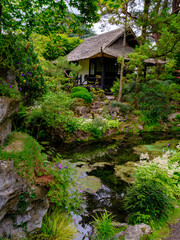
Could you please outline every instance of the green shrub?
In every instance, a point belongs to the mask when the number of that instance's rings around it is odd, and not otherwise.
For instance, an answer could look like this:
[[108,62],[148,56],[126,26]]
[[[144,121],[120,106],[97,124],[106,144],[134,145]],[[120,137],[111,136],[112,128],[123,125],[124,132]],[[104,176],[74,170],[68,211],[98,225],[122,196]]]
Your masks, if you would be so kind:
[[31,105],[33,103],[34,99],[40,98],[46,91],[46,85],[45,80],[43,74],[44,74],[42,68],[38,59],[37,54],[34,53],[34,49],[32,44],[33,43],[24,41],[24,42],[19,43],[16,52],[16,57],[15,66],[17,70],[18,71],[16,80],[17,80],[19,88],[27,105]]
[[[160,167],[154,164],[148,164],[145,166],[139,166],[136,171],[135,175],[136,183],[139,184],[140,184],[147,181],[150,182],[152,182],[158,185],[163,187],[165,193],[170,199],[175,200],[175,196],[179,195],[180,194],[180,190],[178,188],[176,184],[176,180],[171,176],[169,176],[168,172],[165,168],[163,169]],[[162,159],[162,163],[164,161],[166,161]],[[169,167],[170,168],[171,168],[170,164]]]
[[167,196],[166,193],[166,189],[162,186],[152,181],[144,181],[146,182],[136,183],[130,187],[128,189],[127,193],[125,197],[125,206],[126,210],[130,211],[129,222],[131,224],[145,223],[150,225],[154,227],[161,219],[167,219],[168,215],[173,209],[173,204],[172,199]]
[[80,98],[84,99],[87,103],[91,103],[92,101],[92,96],[88,91],[87,93],[84,89],[83,91],[81,90],[77,91],[76,91],[72,93],[70,93],[70,96],[73,98]]
[[79,91],[88,93],[88,90],[84,87],[78,86],[80,87],[73,87],[70,92],[73,93],[79,92]]
[[[83,42],[82,40],[81,40],[77,37],[68,37],[67,35],[63,34],[53,34],[49,37],[49,41],[46,44],[44,50],[42,54],[44,58],[51,61],[56,59],[60,56],[64,56],[66,55],[79,45],[79,44]],[[38,44],[38,41],[36,41],[36,44]],[[40,42],[41,44],[41,40],[39,37]]]
[[175,119],[180,120],[180,114],[177,114],[175,118]]
[[74,105],[74,100],[70,98],[67,94],[62,91],[61,91],[54,93],[50,92],[44,96],[41,106],[35,107],[31,109],[31,112],[29,117],[28,120],[31,124],[36,125],[36,120],[40,119],[40,118],[44,120],[47,126],[52,126],[56,129],[60,124],[66,131],[70,132],[74,132],[77,128],[75,119],[73,111],[69,109],[72,109]]
[[79,121],[79,123],[78,128],[83,131],[88,132],[90,132],[94,137],[101,138],[103,133],[105,133],[105,130],[111,127],[108,126],[108,125],[106,120],[102,118],[96,118],[92,119],[92,121],[85,122],[83,121],[84,122]]
[[[127,83],[123,81],[123,91],[122,89],[123,93],[123,99],[125,94],[126,95],[129,94],[135,90],[136,81],[135,83],[135,81],[131,81]],[[111,88],[111,92],[113,92],[113,94],[116,98],[118,96],[119,92],[120,83],[119,79],[116,79],[118,80],[113,83],[113,87]]]
[[92,120],[91,125],[89,130],[93,136],[98,137],[96,138],[101,138],[103,133],[105,133],[105,131],[108,127],[108,126],[105,120],[104,120],[100,118],[96,118]]
[[116,107],[120,108],[120,112],[121,111],[123,115],[125,115],[131,110],[130,106],[129,106],[126,104],[120,103],[122,102],[112,101],[110,104],[110,105],[112,108]]
[[116,231],[114,225],[113,227],[112,220],[113,218],[110,213],[109,215],[105,209],[105,212],[100,214],[100,216],[99,217],[96,213],[96,217],[94,217],[94,223],[93,221],[96,231],[96,233],[94,237],[92,238],[95,240],[114,240],[116,239],[115,235]]
[[31,236],[31,239],[40,240],[47,240],[45,239],[52,240],[72,240],[78,232],[74,225],[73,227],[72,221],[71,221],[69,216],[64,212],[60,211],[56,209],[50,214],[48,214],[44,217],[41,229],[39,233],[40,234],[36,233],[36,234]]
[[169,214],[173,211],[174,207],[175,199],[179,197],[180,193],[176,176],[169,174],[166,168],[161,168],[154,164],[148,163],[144,166],[139,166],[136,171],[135,176],[135,181],[133,185],[128,188],[127,193],[125,197],[125,208],[130,211],[129,223],[134,224],[143,222],[148,224],[154,227],[159,226],[160,222],[166,220]]
[[19,99],[20,96],[19,92],[16,88],[16,87],[10,84],[5,83],[0,77],[0,96],[4,96],[15,99]]
[[55,162],[53,164],[49,163],[48,165],[48,169],[49,173],[53,176],[53,181],[50,182],[50,189],[48,193],[48,197],[49,197],[51,203],[59,208],[66,210],[69,214],[72,211],[76,213],[77,213],[77,210],[81,210],[82,209],[82,205],[84,201],[83,198],[82,193],[80,193],[74,179],[74,176],[76,176],[76,171],[69,165],[71,164],[60,163],[60,159],[53,159]]
[[171,112],[169,100],[166,94],[156,89],[146,85],[144,85],[142,90],[138,95],[139,108],[144,116],[146,117],[146,122],[143,123],[149,123],[149,124],[158,122],[165,121],[168,119],[168,116]]
[[46,87],[45,80],[43,76],[43,72],[39,61],[36,54],[34,52],[33,46],[32,42],[28,42],[23,36],[19,34],[15,35],[8,34],[6,35],[1,35],[0,42],[0,50],[1,54],[0,61],[0,73],[7,73],[11,69],[14,73],[16,77],[16,80],[18,84],[18,89],[19,89],[24,101],[29,105],[36,99],[40,97],[44,93],[46,92]]

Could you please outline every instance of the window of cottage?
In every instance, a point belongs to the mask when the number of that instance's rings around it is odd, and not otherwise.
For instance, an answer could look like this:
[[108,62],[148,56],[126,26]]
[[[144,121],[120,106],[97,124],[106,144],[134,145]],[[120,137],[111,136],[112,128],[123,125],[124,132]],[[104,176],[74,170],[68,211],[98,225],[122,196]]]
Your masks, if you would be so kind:
[[92,61],[90,64],[90,75],[94,75],[95,73],[95,65]]

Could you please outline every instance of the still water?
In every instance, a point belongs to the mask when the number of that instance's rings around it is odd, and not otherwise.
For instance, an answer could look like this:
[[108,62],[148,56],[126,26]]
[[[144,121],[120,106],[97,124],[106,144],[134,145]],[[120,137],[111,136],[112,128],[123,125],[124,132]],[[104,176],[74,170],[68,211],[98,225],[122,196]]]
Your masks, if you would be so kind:
[[114,165],[122,165],[129,161],[134,162],[139,160],[139,155],[135,153],[133,148],[139,145],[145,145],[154,143],[159,140],[180,139],[180,132],[170,132],[172,133],[157,132],[153,133],[142,133],[138,135],[120,135],[105,141],[94,142],[86,144],[87,143],[80,143],[72,145],[67,145],[56,146],[57,153],[58,151],[64,159],[71,159],[70,162],[83,162],[90,167],[95,164],[97,167],[91,171],[83,172],[82,177],[93,176],[100,178],[102,183],[101,187],[96,193],[86,193],[86,202],[85,213],[78,215],[73,215],[73,219],[75,219],[75,223],[80,233],[75,240],[88,240],[93,230],[91,224],[93,220],[93,216],[97,214],[103,213],[104,209],[105,209],[114,216],[114,220],[120,222],[127,222],[128,213],[124,209],[123,204],[123,200],[128,183],[115,176],[114,171]]

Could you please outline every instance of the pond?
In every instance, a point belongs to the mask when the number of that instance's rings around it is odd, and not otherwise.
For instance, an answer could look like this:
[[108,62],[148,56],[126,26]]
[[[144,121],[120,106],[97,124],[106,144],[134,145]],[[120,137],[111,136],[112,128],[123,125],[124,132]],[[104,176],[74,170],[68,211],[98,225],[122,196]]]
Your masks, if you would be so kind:
[[[116,166],[124,166],[129,162],[133,163],[139,161],[140,156],[137,150],[137,146],[143,145],[147,147],[151,144],[161,140],[166,140],[163,142],[158,142],[159,145],[155,145],[156,153],[158,153],[158,146],[163,144],[167,145],[168,140],[172,139],[176,139],[175,142],[180,139],[180,132],[173,132],[169,133],[165,132],[155,132],[151,133],[142,133],[138,135],[133,135],[129,134],[116,136],[108,140],[90,143],[80,143],[69,146],[69,145],[55,146],[57,152],[60,153],[63,158],[70,161],[76,166],[77,170],[80,174],[80,184],[82,184],[82,189],[86,191],[86,208],[85,213],[77,216],[73,215],[73,218],[76,219],[76,225],[79,231],[79,236],[74,240],[88,240],[93,230],[90,223],[94,220],[92,216],[96,214],[103,213],[104,209],[105,209],[114,216],[114,220],[120,222],[127,222],[128,213],[124,210],[123,203],[126,187],[131,183],[123,179],[115,176],[115,172]],[[97,179],[101,183],[98,187],[93,185]],[[88,187],[83,186],[87,183]]]

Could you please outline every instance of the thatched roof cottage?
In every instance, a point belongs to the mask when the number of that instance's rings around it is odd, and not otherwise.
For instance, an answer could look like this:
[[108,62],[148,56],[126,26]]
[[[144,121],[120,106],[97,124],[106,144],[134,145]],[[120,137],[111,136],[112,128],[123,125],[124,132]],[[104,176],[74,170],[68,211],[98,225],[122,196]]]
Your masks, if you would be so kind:
[[[117,59],[118,57],[122,57],[122,48],[123,42],[124,28],[120,28],[95,36],[85,39],[83,43],[82,43],[76,48],[71,52],[67,56],[69,61],[76,62],[81,65],[81,69],[79,73],[79,77],[81,74],[82,80],[87,82],[85,83],[93,83],[97,80],[100,87],[104,89],[109,89],[120,73],[120,69],[118,68]],[[126,40],[125,55],[126,55],[133,51],[136,45],[139,45],[138,41],[134,33],[131,28],[128,28],[126,34]]]

